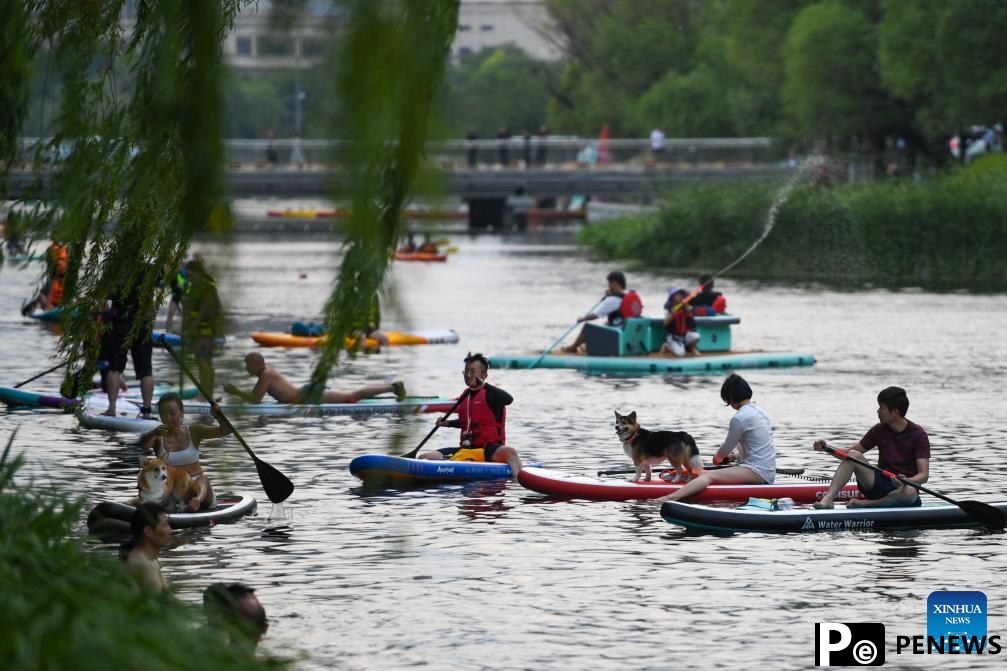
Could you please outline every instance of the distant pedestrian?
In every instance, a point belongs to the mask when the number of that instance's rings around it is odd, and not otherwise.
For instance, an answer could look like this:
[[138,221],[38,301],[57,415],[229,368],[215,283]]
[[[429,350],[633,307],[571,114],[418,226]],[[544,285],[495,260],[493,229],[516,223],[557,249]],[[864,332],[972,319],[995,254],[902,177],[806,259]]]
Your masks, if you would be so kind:
[[523,147],[523,169],[529,169],[532,165],[532,134],[526,129],[522,129]]
[[660,162],[663,158],[665,135],[660,128],[654,128],[650,134],[650,146],[653,160],[655,163]]
[[466,136],[467,162],[469,168],[475,169],[478,164],[478,148],[477,141],[478,137],[475,130],[471,129]]
[[272,129],[267,131],[266,136],[267,143],[266,145],[265,156],[268,167],[273,168],[275,167],[278,161],[278,153],[274,139],[274,133]]
[[548,141],[549,132],[547,126],[543,125],[539,127],[537,135],[537,143],[535,159],[537,165],[541,167],[545,166],[547,161]]
[[303,169],[305,162],[305,158],[303,150],[301,137],[297,132],[292,136],[290,164],[297,167],[299,169]]
[[509,152],[510,134],[508,128],[505,126],[501,126],[497,134],[498,146],[498,160],[502,167],[506,168],[509,164]]

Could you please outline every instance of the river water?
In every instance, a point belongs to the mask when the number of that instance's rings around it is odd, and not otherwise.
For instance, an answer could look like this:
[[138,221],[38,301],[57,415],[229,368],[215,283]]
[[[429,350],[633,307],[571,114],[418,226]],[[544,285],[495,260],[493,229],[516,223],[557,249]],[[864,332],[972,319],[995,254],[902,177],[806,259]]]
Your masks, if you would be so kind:
[[[243,420],[237,424],[257,454],[297,484],[283,518],[274,518],[251,463],[232,439],[206,445],[202,461],[219,490],[257,492],[259,512],[235,524],[178,532],[161,562],[183,599],[196,602],[208,582],[240,580],[257,587],[272,624],[262,647],[271,653],[300,658],[299,668],[561,669],[798,668],[814,666],[814,622],[882,622],[888,626],[888,665],[906,668],[928,664],[960,669],[992,666],[995,656],[895,656],[895,635],[926,635],[926,597],[932,590],[982,590],[989,598],[989,634],[1007,634],[1004,537],[972,530],[720,536],[688,533],[661,520],[657,502],[551,502],[513,483],[487,483],[400,492],[365,493],[346,468],[353,455],[388,451],[396,434],[409,449],[433,426],[431,417]],[[1007,440],[1007,421],[1001,387],[1007,356],[1007,298],[1002,295],[935,294],[912,290],[841,290],[735,281],[729,275],[718,282],[742,323],[733,331],[736,348],[813,352],[819,360],[814,368],[742,371],[774,424],[779,465],[830,474],[835,462],[810,448],[815,437],[850,444],[876,421],[874,396],[886,385],[905,386],[912,404],[908,416],[929,430],[934,450],[930,486],[963,499],[1003,500],[1006,481],[998,455]],[[460,344],[395,349],[345,362],[329,382],[337,389],[401,377],[415,394],[456,395],[462,388],[462,359],[468,351],[495,353],[541,351],[599,298],[612,265],[578,255],[570,231],[452,238],[459,251],[445,264],[393,264],[383,315],[385,325],[457,329]],[[508,417],[508,441],[526,458],[554,468],[583,473],[627,464],[613,430],[613,410],[638,412],[644,427],[689,430],[707,456],[719,445],[733,412],[719,401],[720,377],[606,377],[543,369],[491,371],[490,381],[515,395]],[[231,245],[197,242],[222,284],[231,339],[217,377],[251,386],[238,367],[255,330],[286,330],[292,321],[316,319],[339,264],[339,241],[322,237],[241,236]],[[134,492],[138,448],[131,436],[82,430],[68,414],[2,410],[0,437],[19,427],[16,446],[28,459],[20,480],[80,493],[90,501],[127,498]],[[11,385],[50,366],[57,339],[16,310],[36,280],[38,269],[0,270],[3,384]],[[669,286],[691,286],[694,279],[654,271],[628,273],[650,313],[658,313]],[[267,350],[267,360],[295,381],[307,381],[316,355],[306,350]],[[458,439],[455,431],[441,430],[429,445],[448,446]],[[176,373],[160,352],[154,370],[170,380]],[[53,389],[59,381],[51,376],[27,387]],[[94,543],[95,552],[114,552],[113,547]]]

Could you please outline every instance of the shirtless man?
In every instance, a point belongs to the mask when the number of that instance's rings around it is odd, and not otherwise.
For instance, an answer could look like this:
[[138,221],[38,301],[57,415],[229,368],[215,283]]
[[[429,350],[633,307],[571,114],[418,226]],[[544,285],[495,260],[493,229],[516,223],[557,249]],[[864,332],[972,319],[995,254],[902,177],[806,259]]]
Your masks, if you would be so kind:
[[259,379],[250,393],[243,391],[232,384],[224,384],[224,390],[251,403],[259,403],[267,393],[278,402],[287,404],[300,403],[318,404],[323,403],[352,403],[386,393],[393,393],[399,402],[406,397],[405,385],[399,380],[388,384],[372,385],[358,389],[348,393],[327,389],[322,385],[313,382],[297,388],[275,369],[267,366],[263,356],[257,352],[250,352],[245,357],[245,367],[248,374]]

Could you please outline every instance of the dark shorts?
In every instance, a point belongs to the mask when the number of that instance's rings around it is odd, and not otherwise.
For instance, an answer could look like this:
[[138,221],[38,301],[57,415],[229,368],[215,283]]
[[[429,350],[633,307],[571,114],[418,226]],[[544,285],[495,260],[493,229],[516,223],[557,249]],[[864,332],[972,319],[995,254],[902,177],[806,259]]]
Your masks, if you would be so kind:
[[[882,498],[898,488],[899,487],[892,482],[891,478],[876,473],[871,488],[866,488],[858,482],[858,488],[866,499],[875,500]],[[910,506],[921,506],[921,501],[918,495]]]
[[131,326],[128,322],[113,322],[111,329],[103,335],[102,340],[103,359],[107,360],[109,364],[108,369],[122,374],[125,370],[128,353],[131,356],[135,373],[137,379],[152,376],[152,351],[153,347],[149,331],[143,328],[129,347],[124,346],[124,340],[128,336]]
[[214,339],[212,335],[208,336],[204,336],[200,335],[193,338],[191,342],[191,351],[194,358],[201,359],[212,359],[214,344]]
[[323,384],[319,383],[309,383],[301,387],[298,392],[297,397],[295,402],[303,404],[321,404],[323,401],[323,394],[327,387]]
[[[488,462],[493,460],[494,453],[503,445],[501,444],[492,444],[483,447],[484,453],[484,460]],[[462,449],[461,447],[456,447],[452,448],[443,448],[436,450],[440,453],[447,459],[448,459]],[[465,449],[473,449],[471,448],[463,448]]]

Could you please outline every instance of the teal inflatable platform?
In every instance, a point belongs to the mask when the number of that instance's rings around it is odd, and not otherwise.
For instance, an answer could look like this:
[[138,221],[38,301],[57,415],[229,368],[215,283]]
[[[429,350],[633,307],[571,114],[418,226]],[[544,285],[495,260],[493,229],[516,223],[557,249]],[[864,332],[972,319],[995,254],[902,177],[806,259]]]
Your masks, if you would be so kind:
[[[535,368],[567,368],[600,373],[632,373],[691,374],[716,373],[740,369],[761,368],[776,368],[813,365],[816,361],[813,355],[805,353],[779,353],[758,352],[721,355],[677,358],[670,356],[653,355],[644,357],[614,356],[548,355],[536,364]],[[539,359],[539,355],[490,356],[491,366],[495,368],[527,369]]]

